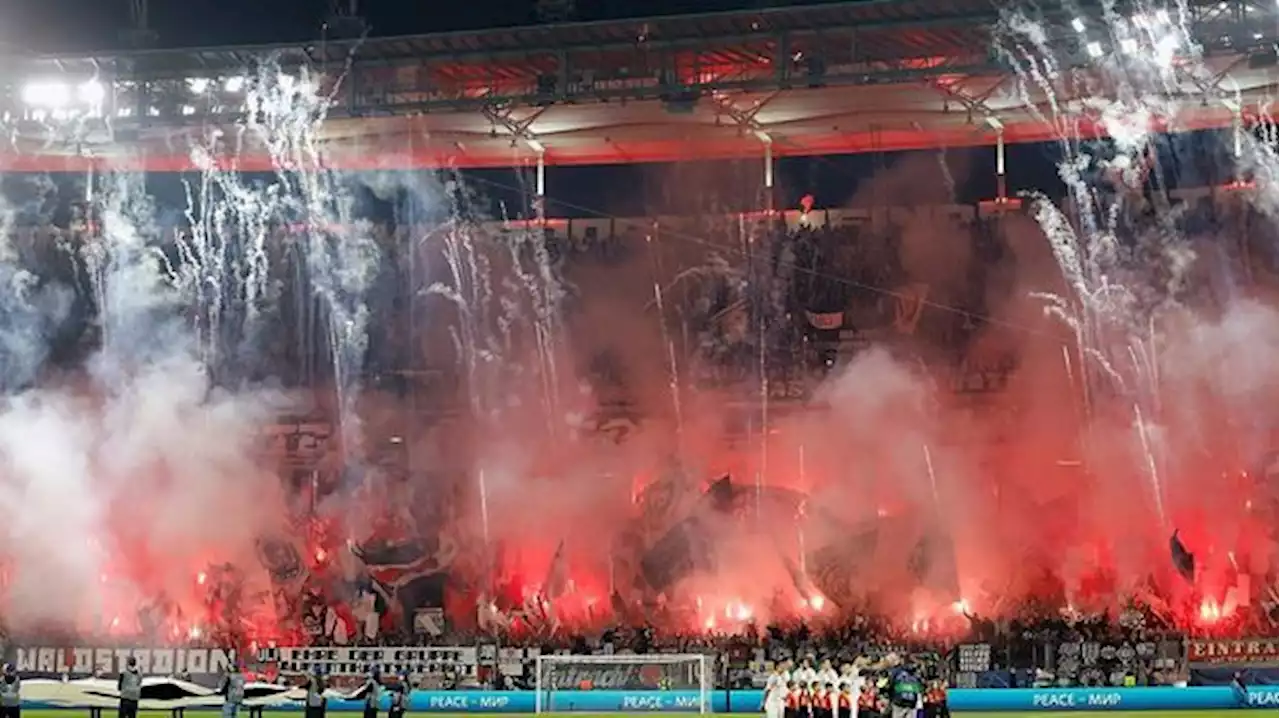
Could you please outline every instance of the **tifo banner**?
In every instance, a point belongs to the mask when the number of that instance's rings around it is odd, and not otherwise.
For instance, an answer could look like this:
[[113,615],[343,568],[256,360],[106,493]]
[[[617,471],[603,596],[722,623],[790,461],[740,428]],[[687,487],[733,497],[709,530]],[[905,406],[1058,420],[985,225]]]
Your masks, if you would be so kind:
[[1190,663],[1202,663],[1244,665],[1275,665],[1279,659],[1280,640],[1274,637],[1237,640],[1192,640],[1187,642],[1187,656]]
[[64,674],[71,676],[89,676],[97,673],[110,674],[120,673],[130,657],[136,658],[139,670],[143,675],[164,676],[179,674],[217,674],[227,670],[234,657],[234,652],[220,649],[191,648],[187,649],[157,648],[32,647],[16,649],[15,665],[21,673]]

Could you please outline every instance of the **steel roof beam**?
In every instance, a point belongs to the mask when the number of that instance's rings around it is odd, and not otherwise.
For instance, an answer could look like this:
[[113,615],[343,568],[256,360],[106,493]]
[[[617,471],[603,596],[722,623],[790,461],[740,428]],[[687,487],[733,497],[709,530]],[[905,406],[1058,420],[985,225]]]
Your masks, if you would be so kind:
[[[546,104],[548,97],[532,87],[520,91],[499,90],[470,97],[442,97],[425,100],[416,99],[399,102],[380,94],[385,99],[352,99],[351,93],[340,93],[341,97],[329,113],[330,117],[363,117],[373,115],[406,115],[444,111],[483,111],[497,107],[534,107]],[[991,63],[975,63],[956,65],[946,64],[923,68],[887,68],[825,75],[823,81],[827,87],[852,87],[922,80],[944,74],[991,75],[999,74],[1002,70]],[[669,97],[672,88],[655,83],[649,85],[624,87],[597,87],[585,84],[561,90],[553,100],[557,102],[660,101]],[[771,76],[734,80],[717,80],[711,83],[690,85],[688,89],[700,95],[776,92],[779,88],[777,79]],[[162,124],[178,126],[223,120],[232,121],[238,117],[238,112],[221,117],[197,113],[191,116],[166,118]],[[140,121],[157,118],[135,118],[113,119],[113,124],[118,130]],[[421,93],[410,90],[405,95],[413,96]]]
[[[995,14],[970,10],[946,14],[889,19],[878,8],[892,6],[889,0],[866,0],[854,3],[692,17],[584,23],[557,27],[367,39],[361,42],[327,42],[325,55],[335,52],[342,58],[354,53],[355,63],[419,64],[431,60],[487,63],[539,54],[624,51],[642,47],[659,51],[718,44],[725,47],[775,38],[782,32],[795,39],[842,32],[869,32],[950,27],[984,31],[997,21]],[[194,71],[243,72],[244,54],[262,59],[285,54],[287,63],[300,64],[314,42],[179,50],[156,50],[28,59],[30,73],[58,62],[93,64],[143,80]],[[1243,23],[1275,16],[1276,5],[1266,0],[1196,0],[1188,4],[1193,22],[1205,29],[1202,39],[1211,47],[1223,39],[1222,31],[1238,32]],[[728,19],[757,29],[747,33],[707,33],[706,24],[715,21],[722,27]],[[644,24],[658,28],[641,43],[633,39],[623,42],[607,40]],[[1070,23],[1068,13],[1046,13],[1046,27],[1064,28]],[[1275,39],[1275,23],[1261,23],[1266,39]],[[212,54],[222,55],[218,63],[205,63]],[[684,28],[680,33],[662,32]]]
[[485,106],[479,111],[496,127],[501,126],[513,139],[513,145],[517,140],[522,141],[536,153],[541,154],[545,152],[545,145],[530,129],[533,123],[545,112],[545,108],[540,108],[529,116],[519,120],[514,119],[513,111],[509,108],[502,108],[491,106]]
[[[521,60],[533,55],[590,53],[595,55],[644,49],[649,52],[735,50],[745,43],[777,40],[784,36],[795,41],[855,32],[862,34],[900,30],[925,30],[942,27],[963,28],[973,30],[987,27],[996,20],[996,15],[986,14],[976,16],[902,20],[830,25],[820,30],[800,28],[697,37],[661,38],[624,42],[548,44],[485,50],[453,51],[415,51],[404,53],[377,53],[378,47],[395,39],[369,40],[362,44],[329,42],[327,46],[334,51],[343,50],[342,55],[352,54],[354,66],[370,65],[381,66],[419,65],[425,62],[476,63],[492,63],[509,59]],[[125,79],[144,80],[178,76],[195,71],[244,72],[243,52],[261,61],[283,55],[282,64],[302,64],[297,55],[305,56],[308,45],[244,46],[221,48],[204,48],[187,51],[151,51],[136,53],[30,58],[25,61],[27,71],[39,71],[39,66],[55,62],[93,64],[114,69],[127,64],[139,69],[127,75],[118,70],[114,73]],[[199,66],[195,58],[210,53],[226,54],[225,61],[209,66]]]

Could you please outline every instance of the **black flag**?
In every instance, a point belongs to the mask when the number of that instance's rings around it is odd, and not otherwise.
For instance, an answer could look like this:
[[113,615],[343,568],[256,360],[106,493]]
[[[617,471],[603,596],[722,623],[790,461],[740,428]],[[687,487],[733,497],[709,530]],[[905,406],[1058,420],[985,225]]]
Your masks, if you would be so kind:
[[1188,582],[1193,582],[1195,573],[1195,557],[1180,540],[1178,531],[1176,528],[1170,539],[1169,543],[1172,562],[1180,575]]
[[920,538],[912,549],[907,561],[907,567],[915,581],[924,581],[931,570],[934,562],[934,543],[928,535]]
[[653,545],[643,556],[640,563],[641,574],[650,587],[656,591],[663,591],[692,573],[711,570],[713,566],[711,534],[702,520],[697,515],[691,516],[676,524]]
[[731,476],[727,474],[711,483],[703,495],[715,510],[722,513],[732,513],[735,509],[739,493],[738,489],[732,482]]

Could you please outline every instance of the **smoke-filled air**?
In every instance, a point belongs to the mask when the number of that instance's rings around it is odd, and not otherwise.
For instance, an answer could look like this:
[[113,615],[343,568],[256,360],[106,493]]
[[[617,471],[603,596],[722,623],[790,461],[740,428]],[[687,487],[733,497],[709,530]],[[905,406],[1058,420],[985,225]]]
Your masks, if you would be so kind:
[[[1059,131],[1057,187],[1027,187],[967,215],[951,213],[956,183],[991,169],[944,152],[901,156],[830,207],[791,197],[798,210],[661,218],[549,219],[521,206],[490,211],[491,186],[455,172],[343,173],[326,169],[320,129],[340,78],[263,72],[247,84],[245,120],[192,144],[193,173],[153,178],[104,162],[88,177],[5,176],[0,303],[1,617],[13,635],[139,636],[246,646],[289,639],[315,604],[347,634],[399,631],[442,618],[455,630],[504,634],[592,630],[623,623],[663,624],[682,631],[735,631],[748,624],[875,614],[916,630],[949,631],[960,613],[999,617],[1032,599],[1063,609],[1106,610],[1140,603],[1189,628],[1238,625],[1276,581],[1277,326],[1275,136],[1252,120],[1210,140],[1233,189],[1211,201],[1180,193],[1177,158],[1194,139],[1177,133],[1176,96],[1202,67],[1176,8],[1151,8],[1094,30],[1110,43],[1151,50],[1103,55],[1087,67],[1065,68],[1032,15],[1006,14],[995,51],[1016,75],[1001,92]],[[697,198],[724,179],[675,166],[652,172],[667,193]],[[243,146],[271,154],[275,173],[243,175],[230,160]],[[1206,102],[1231,103],[1230,93],[1203,84]]]

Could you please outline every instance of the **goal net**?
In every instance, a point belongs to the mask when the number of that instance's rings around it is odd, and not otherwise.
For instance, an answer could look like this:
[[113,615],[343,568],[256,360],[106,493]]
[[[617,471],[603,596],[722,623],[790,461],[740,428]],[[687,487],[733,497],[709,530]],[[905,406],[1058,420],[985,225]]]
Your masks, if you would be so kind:
[[710,698],[712,683],[712,661],[709,656],[698,654],[648,654],[644,655],[541,655],[536,658],[535,707],[537,713],[584,711],[596,713],[621,711],[632,712],[711,713]]

